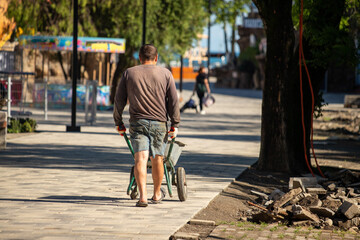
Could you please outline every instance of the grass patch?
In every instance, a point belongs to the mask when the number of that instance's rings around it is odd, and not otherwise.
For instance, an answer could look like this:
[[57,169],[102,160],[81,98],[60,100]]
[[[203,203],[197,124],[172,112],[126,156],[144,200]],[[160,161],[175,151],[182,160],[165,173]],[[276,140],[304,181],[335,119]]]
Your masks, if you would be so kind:
[[269,229],[272,233],[273,232],[278,230],[278,226],[275,226]]
[[9,124],[7,128],[7,132],[10,133],[17,133],[30,132],[34,132],[36,129],[37,125],[36,120],[28,118],[10,118]]

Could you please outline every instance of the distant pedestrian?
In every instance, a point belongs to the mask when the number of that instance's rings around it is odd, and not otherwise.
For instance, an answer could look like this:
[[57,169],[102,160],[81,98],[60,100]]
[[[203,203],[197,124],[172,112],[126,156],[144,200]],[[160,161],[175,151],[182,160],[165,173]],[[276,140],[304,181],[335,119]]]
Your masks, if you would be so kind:
[[211,93],[209,83],[207,76],[205,72],[205,68],[202,66],[201,66],[198,71],[198,75],[196,77],[196,81],[194,87],[192,96],[193,95],[195,95],[195,91],[196,92],[199,99],[200,114],[204,115],[205,114],[205,110],[203,110],[203,99],[205,95],[206,91],[209,95]]
[[[162,191],[161,186],[164,173],[163,161],[166,144],[168,140],[168,135],[172,138],[176,137],[180,120],[180,114],[177,93],[173,76],[169,70],[156,65],[158,56],[156,47],[150,44],[146,44],[141,47],[139,53],[139,57],[141,65],[130,68],[125,71],[121,79],[115,96],[114,119],[117,131],[122,135],[126,132],[122,116],[125,105],[129,100],[130,126],[130,140],[135,153],[134,157],[135,161],[134,173],[138,189],[141,197],[135,206],[144,207],[148,206],[146,185],[147,171],[147,162],[149,158],[149,153],[152,164],[152,176],[154,184],[154,191],[151,200],[154,203],[159,203],[165,196],[165,191]],[[167,122],[169,116],[171,124],[169,133],[167,130]]]

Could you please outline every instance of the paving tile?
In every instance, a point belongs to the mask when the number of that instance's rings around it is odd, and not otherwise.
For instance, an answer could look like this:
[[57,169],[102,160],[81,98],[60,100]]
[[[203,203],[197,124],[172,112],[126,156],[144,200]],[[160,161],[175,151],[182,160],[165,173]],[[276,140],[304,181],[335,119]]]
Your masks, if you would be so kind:
[[[2,181],[0,185],[0,239],[18,238],[23,239],[166,239],[204,207],[242,171],[257,160],[259,150],[261,105],[260,92],[250,91],[220,89],[215,95],[217,101],[215,105],[209,108],[205,116],[186,113],[182,115],[182,123],[178,139],[187,144],[177,164],[186,169],[188,185],[188,199],[185,203],[178,200],[176,188],[172,188],[174,194],[173,198],[167,197],[163,203],[155,206],[150,204],[145,210],[134,207],[137,200],[130,200],[126,192],[133,160],[123,140],[113,129],[112,113],[98,111],[99,124],[95,126],[82,126],[81,133],[65,133],[65,127],[69,122],[70,117],[69,112],[60,110],[49,111],[49,120],[44,122],[41,110],[29,109],[37,120],[39,133],[19,138],[8,140],[8,150],[0,152],[0,174]],[[148,197],[150,199],[153,187],[150,173],[148,176]],[[191,90],[184,90],[183,97],[191,96]],[[79,124],[83,124],[83,113],[79,112]],[[129,118],[125,111],[125,120]]]

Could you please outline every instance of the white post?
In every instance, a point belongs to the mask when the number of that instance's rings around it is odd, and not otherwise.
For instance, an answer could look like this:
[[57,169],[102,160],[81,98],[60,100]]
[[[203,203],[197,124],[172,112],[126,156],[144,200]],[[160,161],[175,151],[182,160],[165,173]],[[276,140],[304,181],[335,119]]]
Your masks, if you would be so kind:
[[92,91],[93,89],[92,106],[92,110],[91,114],[92,116],[92,121],[91,125],[94,125],[96,122],[97,103],[97,81],[93,81],[93,87]]
[[88,115],[89,113],[89,97],[90,99],[89,94],[90,82],[92,81],[86,81],[85,86],[85,104],[84,108],[85,112],[85,120],[86,124],[88,123],[89,119]]
[[45,85],[44,100],[44,110],[45,120],[48,120],[48,80],[47,78],[43,79],[45,80]]
[[8,87],[7,91],[8,89],[7,100],[7,113],[8,119],[11,118],[11,76],[8,76]]

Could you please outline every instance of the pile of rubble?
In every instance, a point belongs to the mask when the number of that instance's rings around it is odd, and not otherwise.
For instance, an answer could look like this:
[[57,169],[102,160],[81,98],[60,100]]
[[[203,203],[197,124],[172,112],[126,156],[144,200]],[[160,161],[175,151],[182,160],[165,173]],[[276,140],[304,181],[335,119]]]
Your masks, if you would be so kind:
[[296,177],[290,178],[289,185],[289,191],[285,193],[277,188],[269,194],[254,191],[250,191],[254,194],[258,196],[257,202],[255,203],[248,201],[249,205],[253,206],[250,219],[246,219],[258,222],[269,222],[280,221],[290,225],[301,226],[310,225],[319,228],[330,229],[334,227],[338,227],[347,230],[351,229],[353,231],[359,232],[360,220],[360,174],[349,170],[342,170],[328,178],[302,177]]
[[328,109],[324,109],[320,118],[314,120],[314,129],[327,132],[331,132],[335,134],[341,134],[352,135],[357,136],[357,140],[360,133],[360,109],[338,109],[334,110]]

